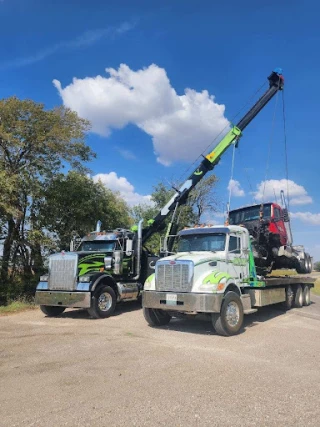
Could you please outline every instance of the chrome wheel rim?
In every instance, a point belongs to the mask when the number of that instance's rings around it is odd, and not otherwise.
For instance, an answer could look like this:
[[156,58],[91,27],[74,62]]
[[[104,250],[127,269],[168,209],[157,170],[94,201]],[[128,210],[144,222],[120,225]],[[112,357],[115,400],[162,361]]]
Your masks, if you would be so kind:
[[234,327],[238,324],[240,317],[240,312],[238,304],[234,303],[236,302],[230,301],[226,309],[226,320],[228,324],[232,327]]
[[112,298],[110,294],[106,292],[100,295],[98,301],[98,306],[99,310],[105,312],[109,310],[111,308],[112,304]]
[[300,292],[299,299],[299,304],[302,305],[303,303],[303,294],[304,293]]

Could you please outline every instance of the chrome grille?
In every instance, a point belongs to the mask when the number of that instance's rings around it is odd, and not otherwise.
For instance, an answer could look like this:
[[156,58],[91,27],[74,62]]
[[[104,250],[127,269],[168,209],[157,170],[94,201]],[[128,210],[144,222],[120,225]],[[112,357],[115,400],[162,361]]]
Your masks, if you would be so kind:
[[193,280],[193,270],[194,266],[192,261],[158,261],[156,265],[155,281],[156,291],[190,292],[192,290]]
[[72,291],[76,289],[77,268],[78,262],[78,256],[75,254],[59,254],[50,256],[49,261],[49,277],[48,284],[50,290],[65,290]]

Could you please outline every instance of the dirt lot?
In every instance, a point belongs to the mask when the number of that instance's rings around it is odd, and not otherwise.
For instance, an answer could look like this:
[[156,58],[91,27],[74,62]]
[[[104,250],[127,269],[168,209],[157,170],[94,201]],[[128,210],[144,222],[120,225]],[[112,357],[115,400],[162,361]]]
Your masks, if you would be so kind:
[[174,320],[167,328],[155,329],[148,327],[137,304],[125,304],[112,318],[104,320],[91,320],[84,311],[69,310],[59,318],[47,318],[38,310],[0,318],[0,426],[7,426],[189,426],[317,426],[320,418],[320,297],[313,296],[313,303],[310,307],[292,310],[285,314],[276,308],[269,308],[247,317],[245,331],[236,337],[224,338],[213,334],[210,322],[203,320]]

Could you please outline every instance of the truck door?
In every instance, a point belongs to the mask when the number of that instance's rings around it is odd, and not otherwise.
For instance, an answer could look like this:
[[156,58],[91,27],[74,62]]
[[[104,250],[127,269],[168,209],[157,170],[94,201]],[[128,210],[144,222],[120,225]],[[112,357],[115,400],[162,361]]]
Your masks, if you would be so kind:
[[241,246],[241,240],[240,236],[232,233],[231,232],[229,236],[228,247],[228,255],[227,253],[228,261],[228,273],[232,276],[241,280],[242,279],[247,276],[246,268],[248,264],[247,262],[247,258],[243,252],[243,248]]
[[287,244],[287,235],[285,225],[283,219],[283,214],[280,209],[279,207],[273,206],[273,220],[275,225],[276,231],[279,236],[280,241],[280,245],[283,246]]

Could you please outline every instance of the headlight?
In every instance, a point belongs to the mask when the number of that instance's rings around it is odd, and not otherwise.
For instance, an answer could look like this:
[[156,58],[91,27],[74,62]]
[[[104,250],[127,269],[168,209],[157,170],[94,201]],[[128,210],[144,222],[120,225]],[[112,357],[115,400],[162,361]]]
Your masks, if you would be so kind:
[[144,284],[144,290],[150,290],[154,287],[155,281],[155,274],[153,273],[152,275],[147,278]]
[[44,276],[40,276],[40,282],[48,282],[48,275],[42,275]]
[[151,288],[151,282],[145,282],[144,286],[144,290],[150,290]]
[[208,292],[215,292],[217,287],[217,284],[213,284],[208,282],[209,283],[202,283],[199,287],[199,291]]
[[223,291],[225,287],[225,283],[221,282],[216,284],[211,283],[208,281],[206,283],[202,283],[199,287],[199,290],[205,292],[212,292]]
[[110,270],[112,267],[112,257],[104,257],[104,265],[106,270]]
[[79,282],[82,283],[86,283],[90,282],[90,276],[88,275],[84,275],[79,277]]

